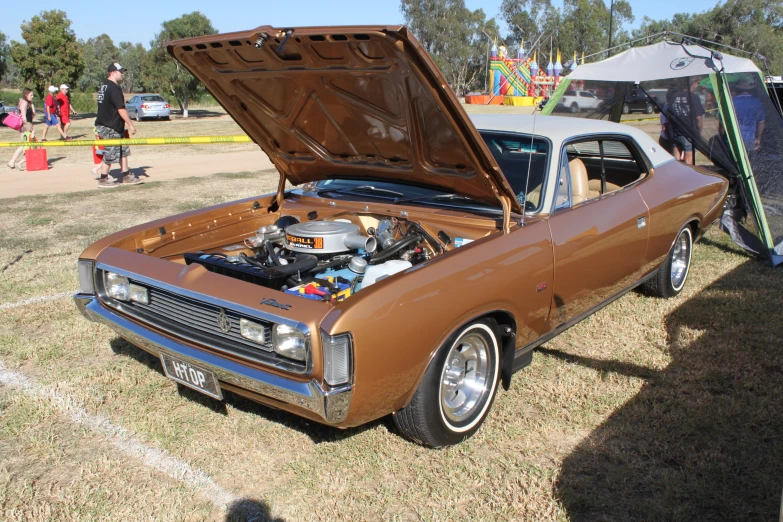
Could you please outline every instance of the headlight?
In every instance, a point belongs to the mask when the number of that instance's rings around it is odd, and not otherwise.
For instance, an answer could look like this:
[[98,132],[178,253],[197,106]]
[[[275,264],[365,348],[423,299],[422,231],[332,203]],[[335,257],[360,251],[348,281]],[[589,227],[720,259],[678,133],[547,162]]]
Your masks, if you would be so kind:
[[114,299],[122,301],[128,301],[130,298],[130,285],[127,277],[111,272],[104,272],[104,287],[108,296]]
[[243,337],[262,345],[266,343],[266,335],[264,326],[242,317],[240,320],[240,332]]
[[131,283],[129,286],[130,300],[136,302],[144,304],[149,304],[149,293],[147,288]]
[[78,271],[80,287],[80,292],[84,294],[95,294],[94,279],[94,262],[91,260],[78,260]]
[[330,336],[322,332],[321,336],[324,362],[324,379],[328,384],[333,385],[345,384],[350,383],[352,370],[352,342],[351,335],[347,333],[334,336]]
[[307,340],[305,334],[297,328],[282,324],[276,324],[273,330],[273,341],[274,351],[282,356],[301,361],[306,361],[307,353]]

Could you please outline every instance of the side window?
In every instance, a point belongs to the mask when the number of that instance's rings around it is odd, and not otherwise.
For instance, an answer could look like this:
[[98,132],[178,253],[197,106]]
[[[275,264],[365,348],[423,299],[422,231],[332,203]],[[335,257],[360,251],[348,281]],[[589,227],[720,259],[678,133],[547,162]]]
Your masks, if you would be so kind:
[[[595,199],[603,195],[617,191],[642,179],[647,175],[646,167],[639,162],[625,139],[602,138],[569,143],[565,146],[564,155],[570,164],[571,194],[573,204],[577,204],[581,200]],[[573,188],[576,182],[577,188]],[[579,167],[574,171],[575,166]]]

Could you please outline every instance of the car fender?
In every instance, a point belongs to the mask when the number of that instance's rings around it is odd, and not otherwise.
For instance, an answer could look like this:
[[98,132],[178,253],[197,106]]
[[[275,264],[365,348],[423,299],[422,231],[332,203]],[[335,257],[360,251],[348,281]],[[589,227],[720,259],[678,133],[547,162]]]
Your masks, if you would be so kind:
[[397,410],[409,401],[435,353],[461,327],[480,317],[500,312],[516,320],[516,346],[526,345],[545,333],[551,300],[553,261],[550,232],[546,220],[513,228],[510,234],[496,233],[422,263],[362,290],[333,309],[321,322],[321,329],[330,335],[351,332],[354,340],[354,396],[348,421],[353,425],[369,421]]

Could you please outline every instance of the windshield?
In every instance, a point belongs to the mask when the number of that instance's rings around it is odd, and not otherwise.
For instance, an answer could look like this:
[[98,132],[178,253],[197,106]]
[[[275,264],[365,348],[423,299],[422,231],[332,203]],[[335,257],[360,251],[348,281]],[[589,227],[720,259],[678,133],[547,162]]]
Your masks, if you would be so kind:
[[481,131],[484,140],[509,184],[515,192],[520,203],[528,211],[534,211],[540,208],[543,198],[543,190],[548,164],[550,149],[549,141],[540,137],[533,138],[529,135]]
[[165,102],[165,100],[160,96],[143,96],[141,101],[152,102]]

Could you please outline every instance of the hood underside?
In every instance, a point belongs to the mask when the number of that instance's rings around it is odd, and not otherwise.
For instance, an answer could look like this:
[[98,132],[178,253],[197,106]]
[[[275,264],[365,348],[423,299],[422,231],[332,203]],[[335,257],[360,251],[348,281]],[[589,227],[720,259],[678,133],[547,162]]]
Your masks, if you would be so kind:
[[280,29],[264,26],[251,31],[201,37],[168,43],[167,51],[196,76],[245,131],[267,153],[282,175],[293,185],[330,178],[385,179],[437,187],[494,205],[504,198],[515,212],[521,211],[515,196],[497,165],[446,82],[426,52],[404,27],[341,27]]

